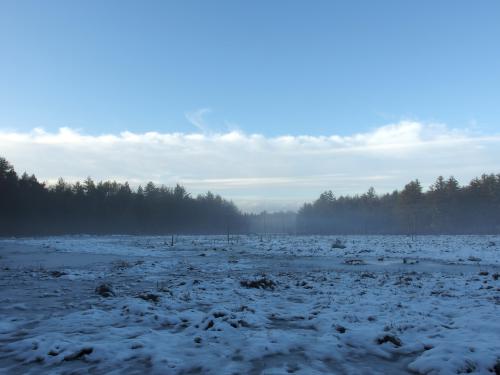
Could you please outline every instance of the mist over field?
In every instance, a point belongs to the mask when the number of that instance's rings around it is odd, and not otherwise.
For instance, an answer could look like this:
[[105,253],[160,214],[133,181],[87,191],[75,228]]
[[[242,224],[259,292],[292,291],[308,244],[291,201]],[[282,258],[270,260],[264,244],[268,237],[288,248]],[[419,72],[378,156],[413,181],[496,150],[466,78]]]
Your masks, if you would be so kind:
[[402,190],[395,190],[391,193],[377,194],[373,186],[361,195],[337,196],[330,190],[324,192],[312,202],[306,202],[296,211],[261,212],[257,214],[244,212],[231,201],[209,191],[195,197],[179,184],[170,187],[149,182],[133,190],[127,182],[105,181],[95,182],[89,177],[82,182],[67,183],[61,177],[54,186],[39,182],[35,176],[24,173],[20,178],[10,163],[0,156],[0,205],[2,212],[0,219],[0,235],[105,234],[239,234],[262,233],[318,234],[498,234],[500,230],[500,174],[485,174],[472,180],[468,185],[463,186],[452,176],[446,179],[441,176],[425,191],[418,179],[408,182]]

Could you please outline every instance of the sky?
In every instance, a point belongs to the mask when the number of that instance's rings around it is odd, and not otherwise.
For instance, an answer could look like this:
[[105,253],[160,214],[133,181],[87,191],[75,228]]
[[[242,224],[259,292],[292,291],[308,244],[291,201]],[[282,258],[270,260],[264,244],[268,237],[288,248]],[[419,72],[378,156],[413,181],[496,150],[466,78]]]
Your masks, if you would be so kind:
[[418,178],[427,186],[439,175],[454,175],[463,183],[482,173],[500,173],[500,2],[496,1],[220,1],[4,1],[0,2],[0,155],[6,157],[18,170],[36,174],[43,181],[54,182],[60,175],[69,181],[85,178],[127,180],[136,185],[149,181],[171,185],[180,182],[194,193],[211,190],[233,200],[246,211],[294,209],[330,188],[336,195],[361,193],[372,186],[380,193],[402,188],[410,179]]

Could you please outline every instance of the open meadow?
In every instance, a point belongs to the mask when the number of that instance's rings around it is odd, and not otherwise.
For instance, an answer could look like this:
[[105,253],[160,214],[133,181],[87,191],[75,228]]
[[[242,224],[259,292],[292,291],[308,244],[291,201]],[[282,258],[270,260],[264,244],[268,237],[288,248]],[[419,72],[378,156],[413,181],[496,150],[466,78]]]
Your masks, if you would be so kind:
[[173,245],[171,236],[76,236],[8,239],[0,240],[0,367],[7,374],[202,374],[405,374],[500,373],[500,236],[492,236],[351,236],[337,237],[317,236],[254,235],[250,236],[175,236]]

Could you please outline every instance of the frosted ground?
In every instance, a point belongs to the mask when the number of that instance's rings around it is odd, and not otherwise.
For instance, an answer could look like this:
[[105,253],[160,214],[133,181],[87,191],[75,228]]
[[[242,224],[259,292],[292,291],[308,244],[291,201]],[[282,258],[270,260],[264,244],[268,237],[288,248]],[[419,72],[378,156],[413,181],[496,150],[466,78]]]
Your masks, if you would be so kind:
[[331,248],[336,237],[254,236],[232,237],[229,242],[225,236],[179,236],[172,247],[170,237],[122,236],[72,236],[43,238],[5,239],[0,241],[0,371],[9,374],[293,374],[419,374],[500,373],[500,236],[424,236],[413,239],[401,236],[341,236],[345,249]]

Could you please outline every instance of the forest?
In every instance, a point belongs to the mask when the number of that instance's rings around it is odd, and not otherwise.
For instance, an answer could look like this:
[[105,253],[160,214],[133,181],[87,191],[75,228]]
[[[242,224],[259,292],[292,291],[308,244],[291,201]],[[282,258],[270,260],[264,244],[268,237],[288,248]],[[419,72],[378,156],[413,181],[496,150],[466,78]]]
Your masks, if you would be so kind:
[[10,163],[5,158],[0,158],[0,235],[28,235],[85,233],[90,234],[112,234],[116,233],[147,234],[218,233],[241,231],[243,218],[235,204],[209,192],[194,198],[180,185],[174,187],[158,186],[151,182],[134,190],[126,183],[118,183],[113,181],[95,182],[89,177],[85,181],[72,184],[67,183],[61,178],[53,187],[39,182],[35,176],[24,173],[19,177]]
[[168,187],[150,182],[133,190],[128,183],[110,181],[94,182],[90,177],[83,181],[70,184],[61,179],[54,185],[39,182],[35,176],[24,173],[20,176],[6,159],[0,157],[0,236],[21,235],[77,234],[228,234],[251,233],[325,234],[493,234],[500,233],[500,174],[486,174],[472,180],[468,185],[461,186],[454,177],[447,178],[439,177],[426,191],[418,180],[411,181],[401,190],[379,195],[372,187],[364,194],[360,195],[336,197],[331,190],[323,192],[313,203],[304,203],[297,213],[289,212],[250,214],[242,213],[234,203],[210,192],[193,197],[182,186]]
[[372,187],[363,195],[335,197],[332,191],[325,191],[315,202],[303,204],[297,215],[297,232],[302,233],[331,234],[493,234],[500,233],[500,174],[483,174],[480,178],[474,178],[467,186],[461,186],[453,176],[446,179],[441,176],[425,192],[419,180],[410,181],[401,191],[378,195]]

